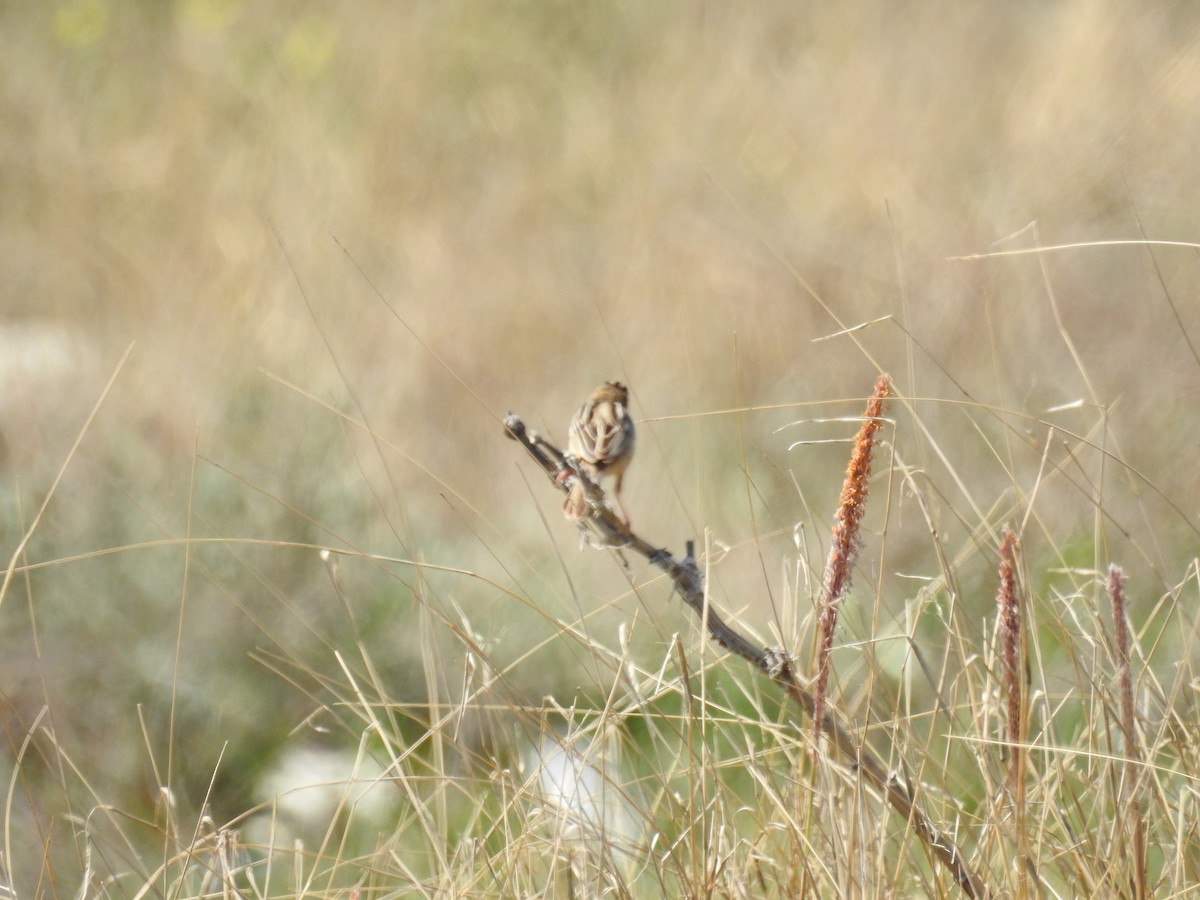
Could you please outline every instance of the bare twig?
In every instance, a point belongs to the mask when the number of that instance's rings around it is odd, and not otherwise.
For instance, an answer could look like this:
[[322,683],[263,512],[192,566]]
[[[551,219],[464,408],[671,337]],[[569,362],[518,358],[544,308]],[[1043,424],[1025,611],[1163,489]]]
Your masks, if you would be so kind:
[[[779,685],[803,712],[813,718],[817,711],[815,698],[796,676],[790,654],[778,647],[759,647],[728,624],[704,596],[703,577],[694,555],[694,541],[686,542],[686,555],[680,559],[640,538],[603,501],[603,491],[583,474],[572,472],[573,477],[581,477],[592,509],[592,525],[608,546],[626,548],[644,557],[652,565],[667,574],[685,604],[699,616],[712,641],[739,656]],[[952,837],[938,828],[916,798],[913,790],[892,771],[827,709],[817,719],[819,727],[837,753],[911,825],[930,853],[947,868],[967,897],[984,898],[991,894],[966,861]],[[526,427],[519,417],[509,412],[505,420],[505,435],[521,443],[561,491],[569,490],[569,479],[561,479],[563,471],[571,471],[559,450]]]

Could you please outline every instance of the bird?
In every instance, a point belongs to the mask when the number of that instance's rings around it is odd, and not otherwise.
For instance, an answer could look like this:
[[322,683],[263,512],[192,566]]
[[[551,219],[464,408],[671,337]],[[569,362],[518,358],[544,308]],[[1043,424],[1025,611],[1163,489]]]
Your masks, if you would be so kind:
[[[610,381],[598,386],[571,419],[568,435],[568,452],[577,459],[581,470],[594,481],[599,482],[601,476],[610,475],[614,477],[613,490],[628,529],[630,518],[621,496],[622,480],[633,454],[635,443],[635,427],[628,409],[628,389],[623,383]],[[590,514],[582,482],[575,480],[564,503],[564,511],[569,519],[581,520]]]

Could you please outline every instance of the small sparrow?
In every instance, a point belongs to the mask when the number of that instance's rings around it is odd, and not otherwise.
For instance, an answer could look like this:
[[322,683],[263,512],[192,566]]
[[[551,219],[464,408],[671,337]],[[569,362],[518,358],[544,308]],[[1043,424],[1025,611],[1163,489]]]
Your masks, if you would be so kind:
[[[593,481],[598,481],[602,475],[611,475],[615,478],[613,491],[628,527],[630,518],[621,497],[621,486],[624,473],[633,455],[635,440],[634,424],[628,410],[628,388],[619,382],[607,382],[594,390],[589,398],[574,415],[569,427],[568,452],[578,459],[580,467]],[[568,517],[577,520],[589,515],[589,510],[582,484],[577,481],[572,487],[564,504],[564,510]]]

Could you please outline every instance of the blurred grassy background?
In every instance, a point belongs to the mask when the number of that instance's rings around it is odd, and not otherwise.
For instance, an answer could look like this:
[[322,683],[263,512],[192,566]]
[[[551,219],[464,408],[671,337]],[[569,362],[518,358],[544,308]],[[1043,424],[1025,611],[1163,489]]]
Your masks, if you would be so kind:
[[[598,634],[640,609],[667,634],[691,627],[671,604],[641,608],[604,554],[575,555],[575,537],[497,422],[511,408],[555,439],[594,383],[618,377],[632,385],[642,443],[626,487],[638,530],[674,549],[708,529],[735,549],[713,575],[747,624],[768,635],[775,571],[803,523],[802,557],[818,569],[848,447],[791,442],[850,437],[854,424],[811,421],[859,413],[879,367],[916,403],[895,408],[898,459],[937,500],[938,539],[953,548],[986,545],[1002,520],[1022,521],[1036,586],[1053,595],[1051,570],[1099,565],[1097,547],[1124,564],[1147,604],[1181,580],[1195,550],[1200,259],[1193,248],[1106,247],[962,262],[953,256],[1089,240],[1195,240],[1200,196],[1200,14],[1191,2],[881,3],[719,5],[639,2],[248,3],[237,0],[72,0],[1,6],[0,171],[1,527],[11,553],[123,351],[134,347],[24,556],[30,564],[191,535],[337,545],[473,570],[569,619],[617,600]],[[504,661],[518,659],[553,629],[485,581],[343,566],[345,606],[312,551],[197,545],[168,544],[39,568],[16,580],[0,610],[0,686],[12,752],[45,706],[61,749],[96,779],[101,797],[72,797],[47,769],[45,802],[84,813],[96,800],[150,809],[170,745],[177,802],[199,808],[223,751],[212,803],[220,821],[246,810],[259,778],[315,704],[262,662],[338,676],[333,650],[366,641],[398,700],[429,700],[419,658],[438,634],[414,628],[416,596],[461,609]],[[886,546],[864,550],[865,569],[933,577],[938,571],[925,518],[896,480]],[[511,683],[532,696],[597,687],[569,650],[549,645],[512,671]],[[977,551],[961,584],[983,586],[995,560]],[[879,592],[898,602],[913,582],[886,578]],[[994,586],[960,597],[986,615]],[[813,340],[886,315],[853,337]],[[368,424],[370,435],[338,419],[324,403]],[[1085,433],[1104,453],[1067,438]]]

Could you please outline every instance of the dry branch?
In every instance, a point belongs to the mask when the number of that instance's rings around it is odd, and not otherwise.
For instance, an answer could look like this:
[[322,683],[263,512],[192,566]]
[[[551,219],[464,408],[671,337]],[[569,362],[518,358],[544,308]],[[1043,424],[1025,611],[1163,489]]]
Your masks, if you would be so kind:
[[[791,657],[781,648],[758,646],[729,625],[705,598],[702,575],[694,555],[694,541],[686,542],[687,553],[681,560],[662,548],[657,548],[633,532],[607,505],[601,488],[570,464],[561,451],[536,433],[527,430],[521,418],[510,412],[505,419],[505,435],[521,443],[559,489],[569,491],[573,478],[581,479],[592,511],[591,517],[583,521],[598,545],[631,550],[665,573],[686,605],[699,616],[710,637],[722,647],[738,655],[779,685],[799,708],[811,718],[816,712],[815,698],[794,673]],[[883,795],[896,812],[909,822],[929,851],[949,872],[968,898],[990,897],[990,892],[968,864],[952,837],[938,828],[908,786],[827,709],[820,713],[819,728],[851,770],[860,772],[871,787]]]

